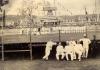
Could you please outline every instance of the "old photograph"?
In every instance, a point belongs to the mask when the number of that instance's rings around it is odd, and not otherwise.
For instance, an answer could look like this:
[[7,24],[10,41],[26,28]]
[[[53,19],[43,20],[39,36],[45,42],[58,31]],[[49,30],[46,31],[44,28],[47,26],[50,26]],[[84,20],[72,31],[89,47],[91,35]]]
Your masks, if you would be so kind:
[[100,23],[100,0],[0,0],[0,70],[100,70],[100,27],[99,29]]

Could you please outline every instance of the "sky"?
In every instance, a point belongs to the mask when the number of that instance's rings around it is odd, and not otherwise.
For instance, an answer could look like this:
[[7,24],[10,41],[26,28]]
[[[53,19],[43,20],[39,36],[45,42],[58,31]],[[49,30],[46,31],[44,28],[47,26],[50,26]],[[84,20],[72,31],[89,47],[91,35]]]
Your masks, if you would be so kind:
[[[55,0],[55,5],[57,8],[57,12],[56,10],[58,16],[59,15],[76,15],[85,14],[85,7],[88,13],[89,14],[93,14],[95,12],[96,13],[100,13],[100,0],[60,0]],[[9,0],[10,1],[8,5],[5,6],[7,15],[18,15],[19,13],[19,8],[20,10],[27,6],[31,5],[32,1],[33,2],[32,6],[33,4],[35,8],[33,14],[39,16],[43,15],[43,13],[42,8],[44,4],[43,5],[44,1],[45,1],[46,4],[47,2],[47,6],[49,1],[51,6],[52,5],[53,7],[54,3],[54,0]],[[24,4],[24,1],[27,1],[27,4]],[[95,1],[96,1],[96,7],[95,5]]]

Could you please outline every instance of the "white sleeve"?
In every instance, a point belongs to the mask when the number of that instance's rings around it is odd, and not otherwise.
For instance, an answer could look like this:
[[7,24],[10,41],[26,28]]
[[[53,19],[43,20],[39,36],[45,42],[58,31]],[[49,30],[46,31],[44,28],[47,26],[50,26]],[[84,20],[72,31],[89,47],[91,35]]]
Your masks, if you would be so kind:
[[79,42],[83,40],[81,39],[79,39]]
[[58,49],[58,45],[56,48],[56,52]]
[[90,38],[88,42],[89,42],[89,45],[91,43]]

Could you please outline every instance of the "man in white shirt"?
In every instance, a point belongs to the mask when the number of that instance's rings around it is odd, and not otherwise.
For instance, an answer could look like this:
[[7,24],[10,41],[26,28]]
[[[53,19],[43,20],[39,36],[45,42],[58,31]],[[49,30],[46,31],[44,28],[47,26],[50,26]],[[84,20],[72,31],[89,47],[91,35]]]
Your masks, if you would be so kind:
[[82,42],[81,41],[83,42],[83,46],[84,50],[83,57],[87,58],[88,57],[89,45],[91,43],[90,39],[88,39],[86,34],[84,34],[84,38],[83,38],[78,41]]
[[72,41],[68,41],[66,42],[67,44],[64,49],[65,55],[67,60],[69,60],[68,54],[69,56],[70,54],[71,60],[72,62],[74,59],[74,50],[73,46]]
[[50,40],[50,41],[47,42],[45,50],[45,54],[43,58],[43,59],[48,60],[49,54],[50,56],[50,52],[52,49],[53,45],[56,45],[56,43],[54,43],[54,42]]
[[64,49],[62,45],[61,44],[60,42],[56,49],[56,59],[59,60],[59,56],[61,55],[62,56],[61,59],[63,59],[65,55],[64,53]]

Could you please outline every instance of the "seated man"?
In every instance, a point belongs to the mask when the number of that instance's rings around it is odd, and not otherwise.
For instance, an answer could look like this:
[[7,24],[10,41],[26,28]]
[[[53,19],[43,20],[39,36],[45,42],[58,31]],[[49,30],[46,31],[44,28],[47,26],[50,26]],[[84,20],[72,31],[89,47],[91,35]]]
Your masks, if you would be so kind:
[[64,57],[64,49],[62,45],[61,44],[60,42],[56,49],[56,59],[59,60],[59,56],[61,55],[62,56],[61,59],[65,58]]
[[70,54],[71,60],[72,62],[74,58],[74,49],[72,43],[71,42],[73,41],[67,41],[66,43],[69,45],[66,45],[64,49],[65,55],[67,60],[69,60],[68,54],[69,56]]

